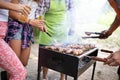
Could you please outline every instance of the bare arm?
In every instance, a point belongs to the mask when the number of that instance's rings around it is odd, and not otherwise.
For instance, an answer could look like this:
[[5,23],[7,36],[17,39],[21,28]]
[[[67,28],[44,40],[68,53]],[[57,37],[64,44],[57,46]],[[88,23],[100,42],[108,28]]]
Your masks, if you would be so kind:
[[108,1],[111,6],[115,11],[117,15],[117,16],[120,20],[120,11],[115,1],[116,0],[108,0]]
[[105,39],[109,37],[120,25],[120,11],[115,1],[116,0],[108,0],[111,6],[115,11],[117,15],[116,16],[116,17],[108,30],[106,30],[102,31],[102,34],[100,35],[100,39]]
[[[18,20],[20,18],[21,14],[15,11],[11,10],[9,12],[9,17],[13,19]],[[18,0],[12,0],[11,3],[18,4]]]
[[0,3],[0,8],[3,9],[12,10],[16,10],[13,8],[14,6],[15,5],[9,2],[3,1],[1,0]]
[[5,9],[14,11],[19,12],[25,15],[28,15],[30,11],[30,8],[28,6],[20,4],[15,4],[1,0],[0,3],[0,7],[1,9]]
[[120,23],[120,21],[117,16],[116,17],[110,28],[107,30],[109,30],[109,34],[111,34],[119,27]]
[[102,34],[98,37],[101,39],[106,39],[107,38],[118,28],[120,24],[120,21],[117,16],[115,19],[108,30],[106,30],[102,31]]

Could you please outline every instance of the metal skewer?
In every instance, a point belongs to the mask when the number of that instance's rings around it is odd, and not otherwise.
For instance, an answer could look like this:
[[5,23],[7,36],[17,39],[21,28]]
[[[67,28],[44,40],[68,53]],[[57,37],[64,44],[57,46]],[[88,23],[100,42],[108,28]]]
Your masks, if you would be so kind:
[[47,35],[51,37],[52,37],[51,34],[50,35],[47,31],[46,33]]
[[99,38],[99,36],[90,36],[86,37],[82,37],[83,39],[90,38]]
[[89,35],[94,34],[99,35],[103,33],[98,32],[85,32],[85,34],[91,36]]

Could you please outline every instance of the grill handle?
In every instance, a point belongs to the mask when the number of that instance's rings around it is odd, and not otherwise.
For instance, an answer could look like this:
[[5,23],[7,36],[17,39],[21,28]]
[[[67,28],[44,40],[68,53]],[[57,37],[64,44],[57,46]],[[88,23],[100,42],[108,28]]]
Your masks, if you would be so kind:
[[102,52],[111,53],[113,53],[113,51],[102,49],[101,50]]
[[106,62],[107,60],[104,58],[97,57],[95,56],[85,56],[93,60],[102,62]]

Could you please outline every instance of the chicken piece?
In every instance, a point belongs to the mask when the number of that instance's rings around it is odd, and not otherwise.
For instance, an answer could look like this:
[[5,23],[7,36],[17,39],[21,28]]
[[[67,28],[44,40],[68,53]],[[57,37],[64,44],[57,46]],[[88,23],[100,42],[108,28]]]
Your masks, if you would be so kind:
[[56,51],[61,52],[59,53],[63,53],[64,49],[61,47],[56,47]]
[[45,46],[46,49],[55,50],[57,48],[54,46]]
[[72,53],[72,49],[70,48],[66,48],[65,51],[66,54],[71,54]]

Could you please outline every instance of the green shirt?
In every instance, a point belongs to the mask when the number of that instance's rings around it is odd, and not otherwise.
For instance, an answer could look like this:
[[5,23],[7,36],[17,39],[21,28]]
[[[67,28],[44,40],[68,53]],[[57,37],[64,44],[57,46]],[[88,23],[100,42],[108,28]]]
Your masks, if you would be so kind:
[[44,16],[45,22],[47,29],[48,33],[52,35],[52,37],[51,37],[47,34],[44,32],[40,32],[39,37],[39,44],[48,45],[54,44],[55,42],[55,40],[60,43],[61,42],[63,42],[67,40],[68,29],[69,29],[67,25],[66,16],[66,9],[65,0],[50,0],[50,7],[48,11],[46,12]]

